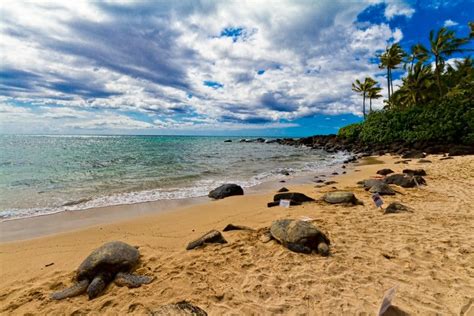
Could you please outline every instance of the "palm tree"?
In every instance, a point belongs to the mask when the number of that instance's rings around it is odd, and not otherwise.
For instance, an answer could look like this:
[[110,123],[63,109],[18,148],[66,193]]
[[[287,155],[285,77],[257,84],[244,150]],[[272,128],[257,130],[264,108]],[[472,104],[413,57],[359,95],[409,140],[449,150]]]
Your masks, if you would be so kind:
[[455,32],[444,27],[443,27],[435,34],[434,30],[431,31],[429,37],[430,45],[430,49],[429,53],[434,57],[435,65],[435,73],[436,81],[438,88],[439,96],[443,94],[441,83],[441,73],[443,69],[447,57],[448,57],[455,53],[463,52],[464,50],[460,47],[467,43],[469,39],[465,38],[456,38]]
[[366,97],[367,97],[370,90],[375,86],[376,82],[375,80],[369,77],[366,77],[364,82],[360,82],[357,78],[353,84],[352,82],[352,90],[358,93],[363,96],[363,112],[364,120],[366,117],[365,103]]
[[382,88],[377,86],[373,86],[368,92],[367,96],[369,99],[370,104],[369,109],[369,113],[373,112],[372,111],[372,99],[378,99],[382,97],[382,94],[379,93],[382,91]]
[[389,47],[387,47],[385,52],[379,57],[381,62],[379,66],[382,69],[387,69],[387,76],[388,98],[390,102],[391,93],[393,95],[393,86],[392,73],[392,69],[396,69],[398,65],[402,63],[405,53],[399,44],[395,43]]
[[413,67],[413,69],[409,71],[407,76],[403,80],[403,84],[399,90],[399,99],[400,105],[405,107],[410,106],[420,105],[425,103],[429,100],[432,95],[432,87],[434,83],[433,78],[433,74],[430,65],[426,65],[419,62]]
[[410,54],[408,55],[407,56],[404,68],[409,71],[413,69],[415,62],[425,62],[428,58],[428,51],[422,44],[418,43],[418,44],[411,46]]

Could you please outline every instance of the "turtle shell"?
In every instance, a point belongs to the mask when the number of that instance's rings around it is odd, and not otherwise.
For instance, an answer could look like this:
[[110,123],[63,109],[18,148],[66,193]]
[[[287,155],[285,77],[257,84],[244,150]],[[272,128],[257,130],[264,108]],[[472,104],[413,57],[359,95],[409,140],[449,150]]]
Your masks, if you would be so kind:
[[291,244],[299,244],[316,250],[319,243],[324,242],[329,245],[330,243],[329,239],[317,227],[310,223],[305,221],[288,219],[281,219],[273,222],[270,229],[270,232],[273,238],[274,238],[284,245]]
[[114,241],[105,244],[95,250],[82,262],[77,271],[77,280],[80,281],[84,279],[92,279],[99,273],[106,273],[114,275],[115,274],[122,271],[129,271],[139,262],[139,252],[136,248],[121,241]]

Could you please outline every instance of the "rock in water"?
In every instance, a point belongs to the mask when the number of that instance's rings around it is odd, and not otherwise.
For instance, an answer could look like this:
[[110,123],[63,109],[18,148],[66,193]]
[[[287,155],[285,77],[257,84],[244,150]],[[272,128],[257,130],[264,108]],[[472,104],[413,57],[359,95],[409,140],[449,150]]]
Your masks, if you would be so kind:
[[402,172],[405,174],[413,176],[425,176],[427,175],[425,171],[426,170],[420,169],[414,169],[416,170],[408,169],[404,169]]
[[222,244],[227,243],[227,242],[219,231],[215,230],[211,230],[211,231],[205,234],[199,238],[189,243],[187,247],[186,246],[186,250],[190,250],[195,248],[200,247],[208,243],[218,243]]
[[217,199],[222,199],[231,196],[240,195],[244,195],[244,193],[243,189],[239,186],[235,184],[224,184],[211,191],[208,195],[210,198]]
[[380,175],[384,175],[384,176],[391,173],[394,173],[394,171],[390,169],[386,168],[380,170],[379,169],[376,173]]
[[385,210],[384,214],[397,213],[401,212],[405,212],[410,211],[409,208],[402,204],[397,202],[392,202],[394,203],[390,203]]
[[150,315],[155,316],[208,316],[207,312],[199,307],[192,304],[186,301],[182,301],[177,303],[161,306],[155,309],[150,310]]
[[317,227],[310,223],[305,221],[288,219],[281,219],[273,222],[270,229],[271,236],[274,238],[291,251],[303,253],[311,253],[313,250],[324,256],[329,255],[329,246],[330,242],[326,235],[320,231]]
[[309,202],[311,202],[316,201],[313,198],[309,197],[304,194],[295,192],[283,192],[285,193],[280,193],[275,195],[274,197],[274,201],[276,202],[282,200],[291,200],[298,203]]
[[150,277],[134,275],[129,273],[139,261],[139,251],[134,247],[123,242],[118,241],[114,241],[105,244],[93,251],[81,264],[77,270],[76,275],[77,283],[71,287],[59,292],[52,294],[51,298],[58,300],[75,296],[87,291],[90,299],[94,298],[101,294],[108,284],[117,277],[122,284],[131,287],[137,287],[149,283],[154,279]]
[[369,192],[374,193],[378,193],[381,195],[395,195],[395,191],[387,184],[383,182],[379,182],[372,186],[369,190]]
[[389,176],[384,179],[384,182],[388,184],[395,184],[402,187],[407,188],[412,188],[418,185],[422,185],[427,183],[426,182],[421,176],[411,176],[403,174],[395,174]]
[[362,204],[355,196],[352,192],[342,191],[332,191],[334,192],[330,192],[326,193],[323,197],[323,200],[327,202],[327,203],[336,204],[351,204],[355,205],[358,204]]

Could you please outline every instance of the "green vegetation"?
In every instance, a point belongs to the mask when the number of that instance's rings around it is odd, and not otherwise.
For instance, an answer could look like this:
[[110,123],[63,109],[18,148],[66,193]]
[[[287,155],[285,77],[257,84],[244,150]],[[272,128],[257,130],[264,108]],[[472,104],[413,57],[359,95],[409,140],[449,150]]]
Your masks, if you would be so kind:
[[[426,48],[421,44],[412,45],[410,52],[406,53],[399,44],[394,44],[387,48],[384,53],[379,56],[381,69],[387,69],[387,79],[388,99],[383,110],[372,112],[371,100],[380,98],[381,89],[373,78],[365,78],[364,83],[357,80],[352,85],[352,90],[363,96],[363,104],[364,122],[347,126],[340,129],[338,136],[352,142],[359,142],[367,144],[377,144],[399,142],[413,143],[418,142],[459,143],[474,145],[474,74],[473,59],[469,57],[458,59],[451,63],[446,62],[453,54],[467,51],[462,47],[473,38],[473,25],[470,24],[471,32],[468,38],[457,38],[454,31],[442,28],[437,32],[431,31],[429,37],[430,48]],[[392,70],[400,67],[402,63],[406,73],[397,91],[393,89]],[[365,101],[367,97],[370,101],[370,107],[369,116],[365,114]]]

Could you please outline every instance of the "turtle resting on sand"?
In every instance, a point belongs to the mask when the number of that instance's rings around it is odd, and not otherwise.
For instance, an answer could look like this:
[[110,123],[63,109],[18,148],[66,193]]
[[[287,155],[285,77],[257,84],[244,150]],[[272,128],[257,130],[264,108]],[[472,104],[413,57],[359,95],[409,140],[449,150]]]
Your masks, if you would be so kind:
[[286,219],[281,219],[273,222],[270,228],[271,237],[272,237],[278,241],[287,248],[292,251],[302,253],[310,253],[314,250],[324,256],[329,255],[329,246],[330,242],[326,235],[315,226],[308,222],[300,220]]
[[59,300],[79,295],[87,291],[89,299],[93,299],[103,292],[107,285],[113,280],[120,286],[127,286],[132,288],[142,286],[140,285],[150,283],[153,279],[152,277],[135,275],[129,273],[139,261],[139,251],[134,247],[120,241],[114,241],[105,244],[93,251],[80,265],[76,273],[76,279],[77,283],[69,288],[52,294],[51,299]]

